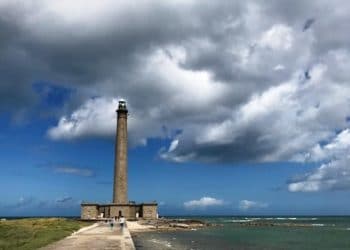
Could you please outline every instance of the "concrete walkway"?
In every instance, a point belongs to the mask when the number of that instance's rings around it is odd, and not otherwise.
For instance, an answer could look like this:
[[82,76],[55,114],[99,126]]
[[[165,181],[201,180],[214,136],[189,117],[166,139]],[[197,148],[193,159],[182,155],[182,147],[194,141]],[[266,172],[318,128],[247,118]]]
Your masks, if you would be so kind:
[[77,232],[61,240],[40,249],[45,250],[81,250],[85,249],[98,250],[112,249],[123,250],[135,250],[135,247],[131,237],[128,229],[124,228],[122,233],[118,226],[112,230],[108,224],[100,222],[88,227],[83,228]]

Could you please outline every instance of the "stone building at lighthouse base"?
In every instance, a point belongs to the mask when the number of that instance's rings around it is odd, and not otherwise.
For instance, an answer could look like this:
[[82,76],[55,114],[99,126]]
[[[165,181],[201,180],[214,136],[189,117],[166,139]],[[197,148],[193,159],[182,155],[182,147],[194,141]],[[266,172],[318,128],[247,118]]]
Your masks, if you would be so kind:
[[146,219],[157,219],[158,215],[157,210],[157,203],[143,203],[137,204],[133,203],[123,204],[116,204],[112,203],[108,204],[86,203],[81,203],[81,219],[86,220],[93,220],[107,218],[117,217],[121,215],[130,220],[141,218]]

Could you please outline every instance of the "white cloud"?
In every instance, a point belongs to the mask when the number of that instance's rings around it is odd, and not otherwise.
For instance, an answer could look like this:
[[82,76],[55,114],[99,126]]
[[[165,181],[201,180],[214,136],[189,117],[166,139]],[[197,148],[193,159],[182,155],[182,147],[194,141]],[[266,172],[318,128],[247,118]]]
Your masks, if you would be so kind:
[[313,192],[327,190],[342,190],[350,188],[350,160],[349,156],[342,159],[330,161],[329,163],[322,164],[320,167],[313,171],[291,181],[288,186],[288,190],[292,192]]
[[220,98],[228,89],[226,85],[220,82],[213,80],[210,73],[204,70],[188,70],[182,67],[181,66],[181,59],[186,57],[182,48],[166,47],[168,48],[155,50],[147,59],[146,57],[141,74],[147,78],[151,77],[162,81],[158,87],[163,88],[164,94],[168,94],[168,101],[172,104],[174,109],[189,109],[197,110],[214,103],[220,99]]
[[178,140],[173,140],[170,145],[168,151],[169,152],[171,152],[175,150],[178,145],[179,140],[178,142]]
[[350,189],[350,159],[349,155],[350,151],[350,129],[345,129],[335,136],[329,143],[322,145],[318,144],[311,149],[308,153],[300,157],[301,160],[317,162],[327,162],[324,163],[313,171],[292,179],[288,185],[288,190],[292,192],[313,192],[325,190],[335,190]]
[[281,71],[285,69],[285,66],[281,64],[276,65],[273,69],[275,71]]
[[327,143],[323,143],[323,146],[319,143],[311,148],[310,150],[302,155],[297,155],[296,160],[312,162],[328,161],[334,158],[342,158],[347,155],[350,150],[350,129],[345,129],[333,137],[332,140]]
[[[147,86],[139,86],[137,81],[135,88],[145,88],[152,92],[152,88],[160,92],[159,95],[163,95],[163,104],[156,103],[156,106],[143,106],[139,109],[133,108],[134,103],[136,106],[140,100],[132,99],[128,103],[130,114],[128,127],[132,145],[146,143],[147,138],[164,136],[163,127],[175,130],[182,127],[183,122],[172,115],[177,113],[186,116],[194,112],[198,112],[199,119],[208,119],[201,114],[219,100],[228,91],[227,86],[220,82],[213,80],[208,72],[204,71],[193,71],[182,68],[179,64],[184,56],[181,48],[168,47],[165,49],[160,49],[156,50],[147,57],[142,59],[141,68],[139,73],[141,78],[147,82]],[[113,136],[115,132],[116,120],[116,115],[115,111],[118,103],[118,98],[106,97],[96,97],[88,100],[70,114],[61,117],[57,125],[48,130],[49,137],[56,140],[63,139],[69,140],[79,138]],[[168,149],[175,150],[177,143],[175,139],[172,144],[174,145]],[[157,79],[158,82],[154,82],[153,78]],[[148,83],[146,79],[150,79]],[[156,93],[148,93],[152,95]]]
[[54,172],[57,173],[66,174],[82,176],[86,177],[90,177],[94,175],[94,173],[92,170],[83,168],[78,168],[66,166],[59,166],[54,168]]
[[185,208],[192,209],[201,208],[205,208],[213,206],[219,206],[224,205],[224,201],[222,200],[210,197],[203,197],[198,200],[193,200],[185,202],[184,203]]
[[195,153],[184,154],[179,156],[175,155],[170,155],[171,151],[166,152],[160,153],[160,157],[165,160],[173,161],[174,162],[181,163],[188,162],[192,160],[195,160],[196,156]]
[[239,209],[243,210],[256,209],[262,208],[266,208],[268,207],[268,203],[261,202],[255,201],[245,200],[241,200],[239,203]]
[[293,32],[292,28],[288,26],[281,24],[275,24],[268,30],[263,33],[261,37],[259,42],[260,46],[269,48],[277,50],[287,50],[291,49],[292,46],[294,41]]
[[67,116],[63,116],[59,121],[56,127],[54,127],[48,130],[48,134],[50,138],[55,139],[67,139],[78,138],[86,135],[95,136],[106,136],[112,133],[115,129],[116,119],[116,115],[115,110],[117,106],[118,100],[115,98],[95,98],[89,100],[83,104],[80,108],[74,111],[71,115]]

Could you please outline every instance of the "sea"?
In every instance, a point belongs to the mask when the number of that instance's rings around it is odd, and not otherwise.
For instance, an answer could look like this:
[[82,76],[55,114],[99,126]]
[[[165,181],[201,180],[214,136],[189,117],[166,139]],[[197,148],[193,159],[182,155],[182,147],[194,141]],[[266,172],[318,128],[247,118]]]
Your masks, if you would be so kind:
[[350,216],[267,216],[261,217],[253,216],[249,217],[235,216],[227,216],[223,217],[176,217],[176,219],[197,219],[217,225],[201,229],[186,231],[160,232],[151,232],[137,233],[132,236],[137,250],[158,250],[163,249],[200,250],[222,250],[231,249],[258,250],[262,249],[271,250],[308,249],[316,250],[345,249],[350,250]]

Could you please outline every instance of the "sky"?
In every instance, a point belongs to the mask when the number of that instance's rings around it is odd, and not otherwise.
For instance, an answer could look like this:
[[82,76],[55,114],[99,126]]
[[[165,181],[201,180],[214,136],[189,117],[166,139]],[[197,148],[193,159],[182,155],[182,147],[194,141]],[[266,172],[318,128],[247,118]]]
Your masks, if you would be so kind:
[[350,3],[344,0],[290,1],[211,1],[179,0],[165,1],[143,0],[137,2],[104,0],[94,1],[0,0],[0,216],[79,216],[81,201],[109,203],[112,199],[113,168],[117,102],[122,98],[126,100],[129,111],[128,124],[129,146],[129,199],[138,202],[157,200],[161,215],[350,215],[350,73],[350,44],[349,23]]

